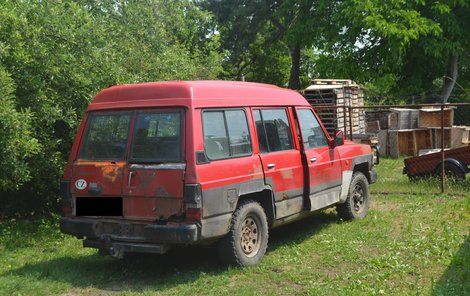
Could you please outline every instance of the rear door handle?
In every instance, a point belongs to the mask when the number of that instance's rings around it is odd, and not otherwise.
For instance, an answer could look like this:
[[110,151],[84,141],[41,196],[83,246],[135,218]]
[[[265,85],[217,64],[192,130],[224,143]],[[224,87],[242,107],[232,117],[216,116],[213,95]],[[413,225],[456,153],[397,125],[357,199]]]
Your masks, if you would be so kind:
[[311,157],[313,158],[310,158],[310,162],[312,163],[316,162],[317,159],[315,157]]
[[128,183],[128,187],[132,186],[131,185],[132,176],[134,175],[134,172],[132,171],[129,172]]
[[271,169],[275,168],[275,164],[273,163],[271,163],[267,165],[268,170],[269,169]]

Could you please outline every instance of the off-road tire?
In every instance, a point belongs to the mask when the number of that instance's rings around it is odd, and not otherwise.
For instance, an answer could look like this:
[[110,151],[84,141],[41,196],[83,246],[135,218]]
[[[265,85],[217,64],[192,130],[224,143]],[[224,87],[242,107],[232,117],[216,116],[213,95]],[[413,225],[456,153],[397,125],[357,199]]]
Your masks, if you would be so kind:
[[[370,196],[369,183],[367,177],[363,173],[359,172],[354,172],[349,189],[346,201],[336,206],[337,212],[340,218],[344,220],[362,219],[366,216],[370,205]],[[361,208],[357,211],[357,198],[355,197],[357,186],[358,186],[362,189],[363,199],[363,203]]]
[[[236,266],[251,266],[255,265],[261,261],[265,254],[268,242],[268,224],[266,215],[264,210],[260,204],[253,200],[242,200],[237,207],[232,217],[229,233],[219,241],[218,252],[220,260],[226,264]],[[242,247],[242,230],[247,228],[242,224],[248,222],[247,221],[255,223],[256,231],[259,242],[256,253],[246,254]]]

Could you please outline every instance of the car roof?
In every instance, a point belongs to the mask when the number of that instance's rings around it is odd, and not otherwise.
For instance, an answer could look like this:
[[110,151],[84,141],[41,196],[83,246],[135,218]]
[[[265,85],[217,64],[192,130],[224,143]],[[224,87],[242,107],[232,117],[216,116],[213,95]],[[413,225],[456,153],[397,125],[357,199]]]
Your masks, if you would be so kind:
[[230,107],[253,106],[310,106],[303,96],[296,92],[291,90],[268,84],[248,82],[232,81],[168,81],[166,82],[154,82],[118,85],[110,87],[99,92],[93,99],[88,108],[88,111],[95,110],[152,107],[163,107],[182,106],[198,108],[211,107]]

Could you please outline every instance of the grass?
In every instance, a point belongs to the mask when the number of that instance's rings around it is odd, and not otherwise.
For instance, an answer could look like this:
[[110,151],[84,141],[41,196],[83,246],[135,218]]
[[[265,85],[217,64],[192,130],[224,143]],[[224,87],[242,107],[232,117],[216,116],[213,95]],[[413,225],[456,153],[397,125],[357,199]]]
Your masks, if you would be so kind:
[[465,185],[452,185],[447,195],[438,194],[438,182],[428,181],[412,184],[401,174],[401,162],[384,159],[378,169],[380,183],[373,185],[372,204],[368,217],[360,221],[347,222],[339,221],[334,210],[325,210],[307,219],[272,231],[267,255],[259,266],[248,268],[233,268],[221,266],[217,261],[212,248],[195,247],[176,249],[163,256],[154,255],[119,261],[110,258],[98,256],[95,250],[83,249],[79,240],[59,233],[56,220],[32,223],[11,221],[5,221],[0,224],[0,295],[48,295],[52,294],[73,295],[187,295],[277,294],[354,295],[422,294],[443,295],[470,295],[470,195],[465,192]]

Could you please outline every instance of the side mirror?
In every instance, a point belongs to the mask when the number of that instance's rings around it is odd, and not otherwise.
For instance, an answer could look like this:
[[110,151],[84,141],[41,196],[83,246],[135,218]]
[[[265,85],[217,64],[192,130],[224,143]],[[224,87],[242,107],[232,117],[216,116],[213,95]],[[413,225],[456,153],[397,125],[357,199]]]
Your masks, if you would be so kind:
[[334,133],[334,137],[331,141],[330,143],[330,147],[335,147],[340,146],[344,144],[344,132],[341,130],[336,130]]

